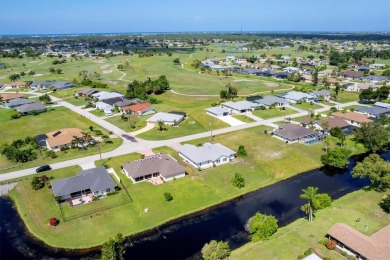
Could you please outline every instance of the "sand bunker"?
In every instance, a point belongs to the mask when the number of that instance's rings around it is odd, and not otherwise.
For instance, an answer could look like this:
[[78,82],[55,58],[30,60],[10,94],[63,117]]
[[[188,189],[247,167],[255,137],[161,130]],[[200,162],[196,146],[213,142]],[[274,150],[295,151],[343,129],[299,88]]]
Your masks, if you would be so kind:
[[269,82],[264,83],[265,86],[270,87],[278,87],[279,85],[280,84]]
[[99,68],[101,69],[105,69],[109,67],[111,65],[106,64],[108,65],[104,65]]
[[113,70],[105,70],[104,69],[103,74],[108,74],[113,72]]

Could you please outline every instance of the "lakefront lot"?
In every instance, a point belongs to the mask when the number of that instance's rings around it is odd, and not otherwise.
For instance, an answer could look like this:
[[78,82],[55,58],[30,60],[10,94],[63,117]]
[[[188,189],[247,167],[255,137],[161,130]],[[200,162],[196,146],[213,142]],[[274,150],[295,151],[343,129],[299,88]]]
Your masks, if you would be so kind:
[[[21,216],[32,233],[50,245],[67,248],[85,248],[99,245],[119,232],[127,236],[133,234],[156,227],[170,220],[192,213],[300,173],[320,166],[319,158],[322,153],[322,144],[307,146],[299,144],[288,145],[268,134],[264,134],[264,130],[271,130],[262,126],[217,136],[213,140],[236,151],[239,145],[244,145],[248,153],[248,157],[238,157],[231,163],[200,171],[186,165],[187,176],[179,179],[156,186],[146,182],[134,184],[120,171],[122,164],[141,158],[141,154],[135,153],[106,159],[104,163],[119,175],[132,198],[132,202],[121,205],[108,209],[102,210],[104,202],[100,201],[67,209],[65,213],[70,216],[83,213],[87,215],[63,222],[59,208],[55,203],[51,191],[46,187],[37,191],[33,191],[29,180],[21,182],[10,193],[17,206]],[[68,176],[74,176],[80,168],[69,168],[45,173],[57,179]],[[231,185],[231,180],[235,173],[240,173],[245,179],[246,186],[240,190]],[[173,149],[166,147],[154,149],[154,153],[163,152],[170,154],[183,165],[185,165]],[[51,216],[60,219],[60,224],[54,229],[47,225],[47,221]],[[164,192],[170,192],[174,199],[168,203],[163,196]],[[199,144],[211,140],[205,139],[191,141],[192,144]],[[123,195],[114,194],[112,200],[121,200]],[[351,149],[356,144],[346,143]],[[151,211],[147,213],[143,212],[147,207]],[[100,166],[100,161],[96,161],[95,165]],[[353,151],[359,152],[360,146]],[[336,145],[331,140],[331,146]],[[30,200],[32,203],[23,203]],[[94,236],[85,236],[92,233]]]

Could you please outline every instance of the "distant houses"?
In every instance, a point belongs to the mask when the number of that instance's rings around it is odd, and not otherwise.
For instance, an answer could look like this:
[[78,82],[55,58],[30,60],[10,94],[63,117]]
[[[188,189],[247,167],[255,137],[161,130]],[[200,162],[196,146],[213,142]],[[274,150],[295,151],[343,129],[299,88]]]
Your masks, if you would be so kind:
[[30,84],[30,88],[35,89],[43,89],[41,90],[52,89],[53,91],[60,90],[64,90],[69,89],[75,87],[74,84],[70,83],[66,81],[35,81]]
[[215,166],[221,165],[229,162],[233,160],[236,156],[236,152],[220,144],[205,143],[201,146],[196,146],[188,144],[183,144],[179,149],[179,154],[184,160],[186,162],[198,169],[204,169]]

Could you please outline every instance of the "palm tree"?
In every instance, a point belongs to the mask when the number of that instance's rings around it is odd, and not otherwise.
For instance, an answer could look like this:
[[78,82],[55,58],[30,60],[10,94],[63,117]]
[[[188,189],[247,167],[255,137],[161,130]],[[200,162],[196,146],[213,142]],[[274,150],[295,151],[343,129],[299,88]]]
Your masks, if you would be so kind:
[[164,131],[165,127],[164,121],[160,120],[157,121],[158,126],[158,130],[161,132]]
[[311,222],[312,222],[313,218],[313,212],[317,209],[315,204],[314,201],[318,191],[318,188],[316,187],[309,187],[307,188],[302,190],[303,193],[299,196],[303,199],[307,199],[307,203],[303,205],[301,209],[307,214],[308,214],[308,221]]
[[83,143],[83,139],[77,136],[73,136],[72,143],[71,141],[72,145],[75,145],[73,146],[78,147],[80,149],[81,144]]

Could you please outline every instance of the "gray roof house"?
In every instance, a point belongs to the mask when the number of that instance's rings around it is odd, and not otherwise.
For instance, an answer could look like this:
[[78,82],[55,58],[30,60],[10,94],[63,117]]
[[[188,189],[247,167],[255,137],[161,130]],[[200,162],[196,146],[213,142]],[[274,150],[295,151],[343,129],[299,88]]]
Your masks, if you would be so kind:
[[231,112],[232,113],[242,113],[248,111],[252,111],[260,106],[259,104],[244,100],[242,101],[234,102],[230,101],[222,103],[221,102],[221,107],[224,108],[225,108]]
[[78,198],[84,195],[92,194],[96,196],[103,196],[115,189],[116,184],[113,180],[110,175],[104,167],[99,167],[86,170],[80,171],[77,176],[65,178],[57,180],[51,182],[52,190],[55,197],[61,197],[61,200],[65,200]]
[[390,109],[385,108],[376,106],[371,106],[373,107],[360,107],[355,109],[355,111],[359,113],[369,115],[367,116],[375,119],[379,119],[382,115],[386,115],[390,114]]
[[390,109],[390,104],[388,103],[380,102],[376,102],[374,105],[374,106],[378,107],[387,108],[385,109]]
[[112,92],[100,91],[102,92],[95,93],[91,95],[93,97],[100,101],[117,97],[123,97],[123,94],[121,94],[116,92]]
[[184,120],[184,115],[180,115],[171,113],[160,112],[147,119],[147,122],[157,123],[158,121],[162,121],[167,125],[174,125],[179,123]]
[[53,81],[35,81],[30,84],[30,88],[41,89],[49,89],[52,85]]
[[281,98],[274,96],[266,96],[262,99],[259,99],[253,102],[260,104],[258,105],[262,106],[269,107],[273,105],[274,104],[278,107],[288,105],[289,103],[288,101],[282,98]]
[[289,123],[287,124],[281,125],[276,129],[273,131],[273,135],[278,138],[286,142],[286,143],[301,142],[306,143],[307,141],[316,140],[318,139],[319,135],[318,133],[310,129],[295,124]]
[[293,103],[302,102],[306,102],[314,99],[314,96],[303,92],[294,91],[290,91],[292,92],[282,93],[277,95],[278,97],[283,98]]
[[229,110],[225,109],[226,108],[216,107],[213,107],[205,109],[207,114],[217,117],[230,115],[229,114]]
[[203,169],[227,163],[234,159],[236,156],[236,152],[218,143],[214,144],[210,143],[206,143],[201,146],[196,146],[188,144],[182,145],[179,149],[179,154],[186,162],[199,169]]
[[145,181],[154,178],[162,178],[164,181],[168,181],[185,176],[185,168],[182,166],[174,159],[170,156],[166,154],[161,153],[159,154],[150,156],[128,163],[124,164],[122,167],[124,173],[135,183]]
[[86,96],[86,97],[99,92],[99,90],[95,88],[83,88],[83,89],[76,91],[75,94],[79,96]]
[[131,105],[135,104],[139,104],[144,102],[141,99],[135,98],[130,99],[126,98],[124,98],[122,99],[121,100],[114,103],[113,106],[115,106],[119,108],[120,108]]
[[331,94],[330,91],[326,90],[313,90],[313,91],[309,93],[316,98],[318,98],[322,96],[322,97],[326,99],[326,100],[330,98]]
[[364,82],[365,81],[376,83],[379,83],[386,82],[390,81],[390,78],[385,76],[380,76],[372,75],[368,75],[370,76],[365,76],[361,78]]
[[39,113],[47,111],[46,110],[46,106],[39,102],[34,103],[28,104],[27,104],[16,107],[16,110],[22,114],[22,115],[26,115],[31,113],[34,111]]
[[68,82],[64,82],[56,81],[51,84],[51,85],[54,91],[55,90],[63,90],[67,89],[75,87],[74,86],[74,85]]
[[22,105],[36,103],[38,102],[32,99],[16,98],[17,99],[13,99],[8,102],[3,104],[3,107],[6,108],[15,108]]

